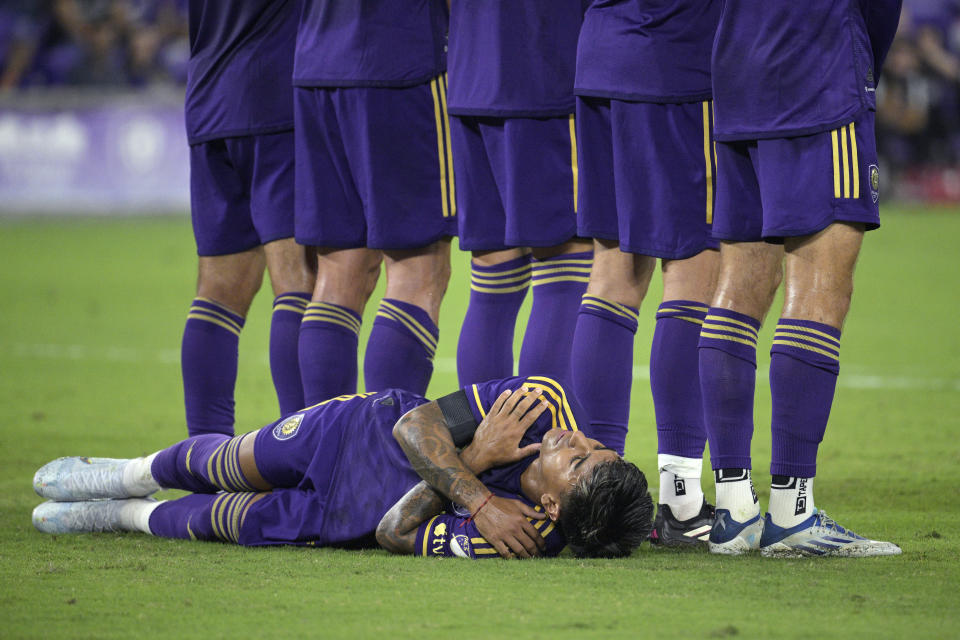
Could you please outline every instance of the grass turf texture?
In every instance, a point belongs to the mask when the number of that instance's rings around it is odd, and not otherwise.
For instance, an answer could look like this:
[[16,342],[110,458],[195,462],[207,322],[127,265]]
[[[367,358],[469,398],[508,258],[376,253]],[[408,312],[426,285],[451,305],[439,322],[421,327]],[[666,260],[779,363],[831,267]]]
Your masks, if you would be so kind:
[[[220,544],[163,540],[133,533],[46,537],[32,529],[29,511],[41,501],[31,490],[32,472],[44,462],[62,455],[134,456],[151,452],[185,436],[178,359],[179,339],[196,277],[194,251],[188,218],[56,221],[0,220],[0,295],[0,637],[248,636],[393,637],[635,637],[640,636],[743,637],[946,637],[960,634],[959,488],[960,484],[960,336],[955,327],[960,298],[953,239],[960,236],[958,211],[886,210],[882,230],[868,235],[859,265],[857,289],[844,336],[840,384],[820,460],[815,501],[843,524],[866,535],[898,542],[905,551],[901,557],[861,560],[827,559],[782,561],[666,552],[645,546],[629,559],[614,561],[547,560],[478,562],[391,557],[387,553],[285,548],[247,549]],[[276,408],[266,354],[271,295],[266,285],[251,310],[241,340],[237,411],[238,433],[272,421]],[[635,355],[641,372],[634,384],[628,455],[657,483],[655,430],[645,368],[660,286],[655,284],[642,310]],[[468,258],[455,252],[455,268],[441,318],[441,335],[431,397],[455,388],[455,337],[468,297]],[[764,378],[775,310],[761,337],[754,448],[755,480],[764,507],[769,483],[769,391]],[[369,331],[375,303],[369,306],[364,333]]]

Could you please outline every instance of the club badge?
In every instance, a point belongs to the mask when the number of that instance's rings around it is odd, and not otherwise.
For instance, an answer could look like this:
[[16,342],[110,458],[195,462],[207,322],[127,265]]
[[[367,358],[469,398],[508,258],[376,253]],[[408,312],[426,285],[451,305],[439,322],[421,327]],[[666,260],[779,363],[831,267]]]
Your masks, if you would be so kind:
[[304,414],[297,414],[284,420],[275,426],[272,431],[274,438],[280,441],[288,440],[296,435],[303,420]]

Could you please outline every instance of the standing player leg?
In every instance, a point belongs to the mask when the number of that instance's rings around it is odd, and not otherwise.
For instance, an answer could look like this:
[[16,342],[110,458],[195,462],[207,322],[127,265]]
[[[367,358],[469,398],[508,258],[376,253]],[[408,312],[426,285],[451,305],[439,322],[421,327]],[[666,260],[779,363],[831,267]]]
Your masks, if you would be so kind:
[[367,228],[364,216],[364,203],[357,189],[347,152],[349,129],[343,122],[337,107],[347,89],[312,89],[294,88],[295,144],[295,216],[296,238],[300,245],[317,247],[317,277],[311,301],[307,306],[300,328],[298,352],[306,406],[332,397],[355,392],[357,387],[357,348],[363,310],[379,276],[380,252],[367,249]]
[[239,337],[250,305],[262,281],[265,264],[263,249],[258,247],[241,253],[221,256],[201,256],[199,260],[197,296],[191,304],[184,330],[181,347],[181,365],[188,432],[192,435],[207,433],[234,434],[234,390],[237,373]]
[[422,249],[385,251],[386,291],[378,310],[367,346],[364,363],[364,377],[367,390],[402,388],[425,396],[433,369],[433,360],[439,335],[438,327],[440,306],[450,277],[450,240],[444,239]]
[[[866,112],[853,122],[828,132],[802,137],[759,141],[761,191],[764,203],[764,237],[785,237],[786,279],[784,308],[775,332],[771,352],[772,438],[773,442],[771,499],[760,544],[763,555],[822,555],[869,556],[901,553],[892,543],[867,540],[843,528],[814,507],[813,488],[818,448],[825,432],[839,372],[840,333],[850,305],[855,266],[865,231],[879,226],[878,183],[872,112]],[[809,169],[801,179],[790,170],[799,163]]]
[[757,499],[750,479],[757,335],[779,285],[783,255],[782,246],[762,242],[764,217],[757,174],[757,144],[717,142],[716,146],[717,162],[717,186],[713,236],[723,240],[720,251],[720,271],[717,288],[701,329],[698,346],[701,391],[705,424],[716,485],[716,515],[709,542],[710,550],[715,553],[738,554],[758,547],[762,527]]
[[305,406],[304,395],[298,352],[301,321],[310,301],[316,278],[312,250],[297,244],[291,237],[264,244],[266,260],[274,296],[270,335],[270,368],[279,403],[281,416],[286,416]]
[[357,249],[317,249],[317,277],[312,300],[307,306],[300,328],[299,345],[299,359],[304,392],[304,403],[309,406],[330,398],[356,392],[357,378],[358,339],[364,308],[376,285],[380,272],[381,255],[379,251],[361,248]]
[[580,235],[594,238],[594,261],[588,286],[580,306],[572,341],[571,362],[574,390],[589,417],[592,436],[619,452],[623,453],[628,427],[632,381],[634,341],[640,304],[646,294],[656,261],[652,258],[620,250],[618,218],[617,183],[615,178],[614,135],[611,120],[611,100],[577,97],[578,183],[578,231]]
[[211,432],[232,434],[234,425],[234,386],[236,381],[239,337],[250,304],[262,281],[265,260],[260,238],[252,218],[248,175],[239,168],[249,160],[248,149],[253,142],[248,137],[228,140],[216,140],[191,146],[191,214],[199,258],[197,295],[190,307],[181,343],[181,359],[187,427],[191,435]]
[[547,375],[562,380],[569,380],[571,375],[571,347],[581,299],[586,291],[593,259],[592,244],[589,240],[578,239],[550,248],[534,248],[531,269],[532,305],[518,361],[518,375]]
[[633,366],[634,340],[637,329],[639,308],[648,288],[656,262],[655,258],[622,252],[615,241],[597,240],[594,245],[594,261],[589,283],[578,313],[571,349],[572,377],[575,393],[589,417],[591,435],[622,455],[628,428]]
[[711,552],[735,554],[757,548],[762,524],[759,517],[759,507],[750,476],[754,395],[756,379],[756,345],[758,332],[779,285],[783,252],[782,246],[758,242],[724,242],[721,247],[721,268],[716,292],[700,333],[699,348],[700,379],[704,417],[716,484],[716,518],[710,538]]
[[719,268],[719,251],[706,250],[690,258],[663,261],[663,300],[658,310],[650,357],[650,382],[657,422],[658,444],[658,466],[660,473],[658,523],[670,521],[686,522],[697,517],[705,508],[708,514],[698,529],[682,532],[689,535],[679,538],[692,544],[703,535],[704,541],[712,523],[712,510],[706,507],[701,484],[702,457],[706,440],[700,385],[698,346],[701,328],[716,285]]
[[517,316],[530,285],[530,255],[524,249],[507,249],[500,251],[474,251],[471,263],[471,286],[469,302],[458,339],[457,358],[458,381],[461,387],[486,380],[510,377],[514,372],[513,346]]

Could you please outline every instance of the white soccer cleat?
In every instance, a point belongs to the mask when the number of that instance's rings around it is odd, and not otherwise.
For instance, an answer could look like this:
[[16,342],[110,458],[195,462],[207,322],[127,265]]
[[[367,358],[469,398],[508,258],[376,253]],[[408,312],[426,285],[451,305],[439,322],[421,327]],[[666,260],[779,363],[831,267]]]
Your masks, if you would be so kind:
[[57,501],[73,501],[115,498],[141,497],[153,492],[132,492],[124,485],[124,469],[129,460],[123,459],[80,457],[73,456],[56,459],[46,464],[37,471],[32,482],[36,493],[42,497]]
[[764,521],[757,515],[742,523],[733,519],[728,509],[716,509],[713,525],[709,535],[708,546],[711,553],[726,555],[741,555],[759,548],[760,540],[764,525]]
[[765,518],[765,523],[760,545],[761,554],[765,557],[796,557],[819,556],[862,557],[899,555],[903,552],[900,547],[893,543],[868,539],[846,529],[827,516],[823,511],[815,510],[813,515],[802,523],[790,528],[782,528],[773,523],[768,513]]
[[32,521],[35,528],[44,533],[55,534],[126,531],[135,531],[142,530],[136,523],[143,520],[144,514],[149,520],[149,513],[160,504],[157,500],[136,498],[123,500],[98,500],[75,502],[65,502],[47,501],[37,506],[32,513]]

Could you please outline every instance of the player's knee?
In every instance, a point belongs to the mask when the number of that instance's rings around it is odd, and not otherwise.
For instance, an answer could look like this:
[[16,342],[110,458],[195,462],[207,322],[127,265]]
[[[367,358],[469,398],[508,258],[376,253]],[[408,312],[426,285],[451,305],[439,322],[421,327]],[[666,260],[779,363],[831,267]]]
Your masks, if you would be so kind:
[[646,294],[657,261],[653,257],[630,254],[622,254],[619,260],[596,260],[592,269],[587,290],[588,294],[634,307],[640,306]]
[[255,295],[262,285],[264,268],[263,261],[252,260],[248,263],[241,263],[237,261],[206,261],[202,259],[198,277],[197,293],[199,297],[207,298],[245,317]]
[[346,250],[319,250],[317,256],[317,275],[313,299],[348,307],[361,314],[376,285],[380,274],[381,254],[377,251],[366,249],[350,249]]
[[280,295],[293,292],[312,292],[315,286],[317,273],[316,266],[316,255],[313,249],[297,244],[291,239],[285,239],[265,245],[267,267],[274,295]]

